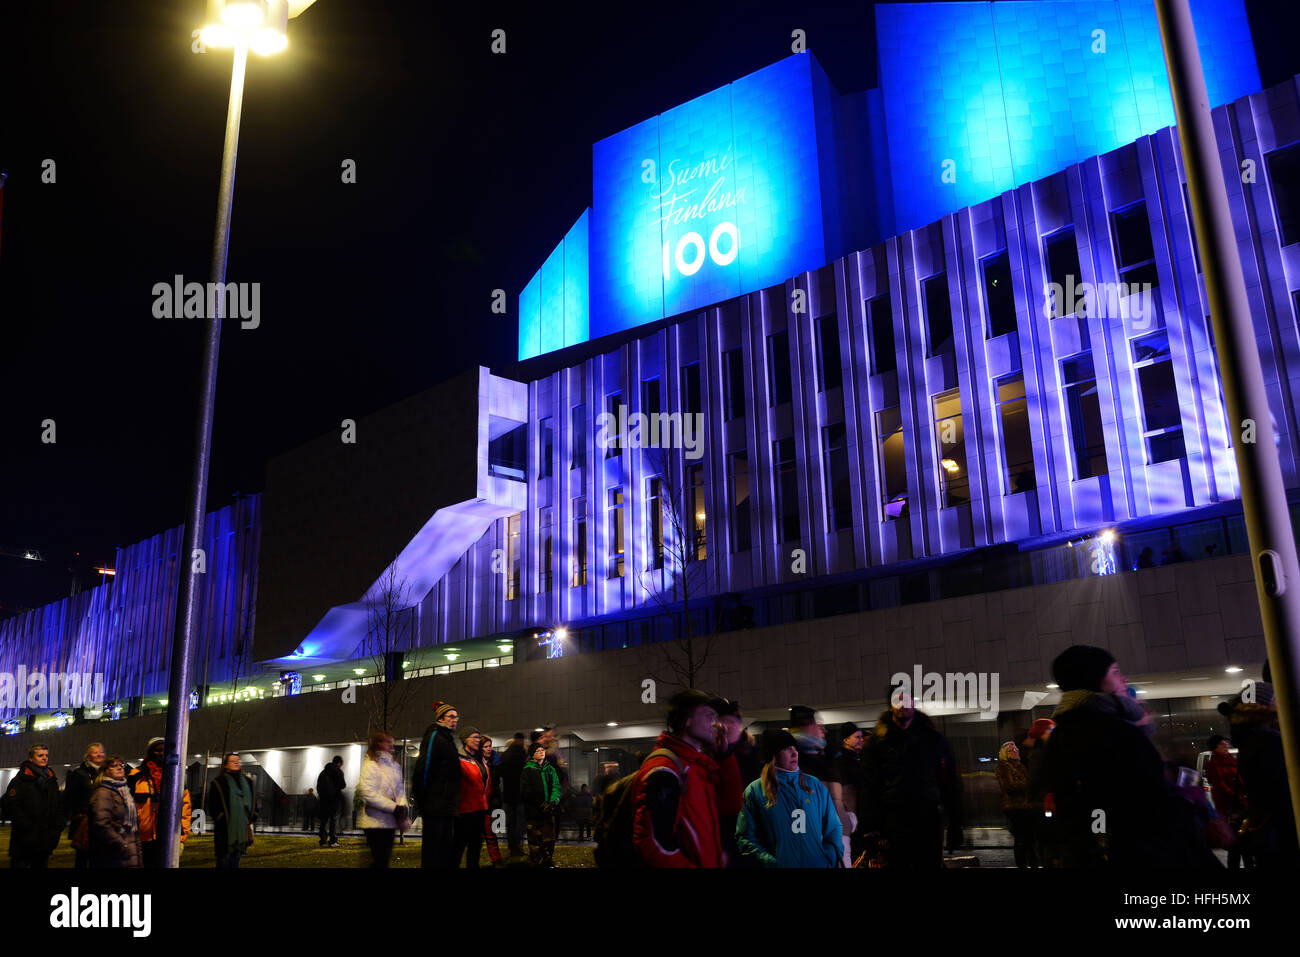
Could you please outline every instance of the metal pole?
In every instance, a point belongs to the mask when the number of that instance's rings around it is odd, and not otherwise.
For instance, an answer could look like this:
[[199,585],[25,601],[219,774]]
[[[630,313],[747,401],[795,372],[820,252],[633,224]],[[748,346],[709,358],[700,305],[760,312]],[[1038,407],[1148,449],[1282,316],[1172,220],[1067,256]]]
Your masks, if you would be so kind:
[[[1171,87],[1176,119],[1231,430],[1235,432],[1233,444],[1268,656],[1277,702],[1293,810],[1300,821],[1300,740],[1295,719],[1300,698],[1300,570],[1277,450],[1273,442],[1268,402],[1243,273],[1188,0],[1155,0]],[[1247,429],[1253,430],[1255,441],[1244,441]]]
[[[196,615],[200,580],[195,571],[194,555],[202,546],[204,528],[216,384],[224,295],[209,296],[215,307],[205,324],[205,339],[199,407],[195,425],[194,456],[184,536],[177,613],[172,649],[166,732],[166,753],[158,836],[163,843],[164,867],[178,867],[178,838],[182,805],[184,759],[188,751],[190,651],[198,623]],[[240,41],[235,46],[211,266],[211,282],[225,283],[233,192],[247,50],[247,43]]]

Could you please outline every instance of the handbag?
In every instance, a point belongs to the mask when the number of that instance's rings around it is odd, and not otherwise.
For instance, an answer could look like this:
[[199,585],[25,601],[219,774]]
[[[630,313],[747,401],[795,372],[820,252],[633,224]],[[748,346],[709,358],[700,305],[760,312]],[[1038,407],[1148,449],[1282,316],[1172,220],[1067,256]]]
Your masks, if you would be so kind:
[[397,829],[403,833],[410,827],[409,810],[407,806],[402,804],[397,804],[394,809],[393,815]]
[[90,850],[90,835],[89,814],[80,813],[73,816],[71,834],[71,843],[74,849],[80,851]]

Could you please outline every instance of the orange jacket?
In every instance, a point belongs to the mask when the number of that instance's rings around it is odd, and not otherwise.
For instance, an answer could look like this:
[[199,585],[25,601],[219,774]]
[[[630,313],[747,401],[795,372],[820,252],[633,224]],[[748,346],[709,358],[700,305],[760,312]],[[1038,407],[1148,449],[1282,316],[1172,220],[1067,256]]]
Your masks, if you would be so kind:
[[[146,761],[141,767],[132,772],[129,782],[135,799],[141,843],[155,840],[157,836],[156,825],[158,808],[161,798],[151,773],[151,762]],[[181,840],[185,844],[191,829],[191,801],[188,789],[182,795]]]

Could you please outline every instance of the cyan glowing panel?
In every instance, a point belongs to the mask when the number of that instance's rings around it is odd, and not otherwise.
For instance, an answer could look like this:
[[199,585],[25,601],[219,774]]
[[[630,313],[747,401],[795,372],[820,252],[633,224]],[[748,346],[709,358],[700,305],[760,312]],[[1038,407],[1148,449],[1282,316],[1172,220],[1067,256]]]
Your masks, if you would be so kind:
[[566,236],[564,243],[564,344],[569,345],[587,341],[589,334],[589,210],[585,210]]
[[[1154,4],[1147,0],[1017,0],[1010,2],[889,4],[876,7],[879,56],[897,231],[910,229],[1120,146],[1175,123]],[[1259,91],[1260,81],[1242,0],[1191,0],[1211,106]]]
[[519,336],[518,357],[522,360],[588,340],[589,287],[588,268],[589,242],[589,210],[584,212],[520,294],[519,309]]
[[739,295],[821,265],[834,256],[823,229],[822,207],[828,198],[839,203],[832,178],[829,198],[819,168],[816,104],[813,93],[814,71],[821,72],[811,56],[800,53],[597,143],[593,149],[594,183],[591,228],[591,334],[593,338]]

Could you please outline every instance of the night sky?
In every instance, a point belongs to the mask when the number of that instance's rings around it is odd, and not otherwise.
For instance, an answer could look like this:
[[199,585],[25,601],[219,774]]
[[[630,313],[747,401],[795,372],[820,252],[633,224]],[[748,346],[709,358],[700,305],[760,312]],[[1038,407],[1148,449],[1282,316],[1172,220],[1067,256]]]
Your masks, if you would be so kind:
[[[249,55],[227,279],[261,283],[261,328],[246,331],[228,319],[223,330],[209,508],[262,489],[267,458],[480,363],[508,375],[516,354],[515,297],[591,199],[591,143],[786,56],[796,27],[842,93],[876,85],[872,3],[812,11],[790,2],[577,5],[401,2],[320,0],[289,28],[290,49],[272,58]],[[229,50],[193,54],[191,32],[201,23],[202,0],[11,4],[0,17],[0,168],[8,173],[0,238],[0,548],[37,547],[50,562],[39,570],[0,554],[0,610],[37,605],[67,594],[69,563],[111,562],[114,550],[181,523],[187,489],[200,365],[201,319],[154,319],[152,285],[174,277],[207,281],[231,63]],[[1247,0],[1265,86],[1300,72],[1294,8],[1287,0]],[[489,311],[495,287],[509,294],[509,315]],[[43,419],[56,420],[57,443],[41,443]],[[489,50],[495,28],[506,30],[506,55]],[[343,160],[356,160],[356,184],[341,183]],[[55,160],[55,183],[41,183],[45,159]]]

